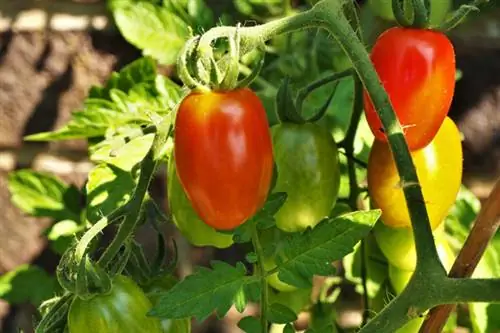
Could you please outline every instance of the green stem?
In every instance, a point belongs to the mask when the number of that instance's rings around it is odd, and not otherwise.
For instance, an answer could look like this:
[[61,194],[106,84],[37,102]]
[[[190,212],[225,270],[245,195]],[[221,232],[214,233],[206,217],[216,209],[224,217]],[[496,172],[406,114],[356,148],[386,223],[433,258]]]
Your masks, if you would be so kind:
[[143,161],[142,160],[140,175],[138,184],[130,201],[126,206],[127,213],[115,237],[99,259],[98,263],[104,268],[110,263],[119,251],[123,243],[130,237],[131,237],[136,228],[142,213],[142,205],[146,196],[151,181],[155,173],[155,171],[160,159],[159,155],[166,142],[167,134],[159,130],[155,137],[152,147]]
[[364,46],[358,39],[345,17],[341,15],[338,3],[334,0],[323,0],[314,8],[322,18],[321,23],[332,35],[343,49],[350,59],[360,79],[367,91],[383,125],[388,137],[389,143],[401,181],[416,241],[417,257],[417,267],[421,266],[427,269],[442,269],[443,276],[445,274],[437,254],[426,208],[415,168],[399,122],[395,114],[386,91],[383,87]]
[[339,73],[334,73],[318,80],[299,90],[296,100],[296,105],[302,105],[304,100],[306,99],[308,95],[312,93],[315,90],[329,83],[340,80],[349,76],[353,76],[353,72],[352,68],[347,70]]
[[264,260],[264,253],[259,237],[257,229],[255,228],[252,239],[253,246],[258,258],[258,262],[257,266],[260,279],[261,287],[261,333],[267,333],[268,331],[267,313],[268,303],[268,288],[266,278],[267,274],[263,264]]

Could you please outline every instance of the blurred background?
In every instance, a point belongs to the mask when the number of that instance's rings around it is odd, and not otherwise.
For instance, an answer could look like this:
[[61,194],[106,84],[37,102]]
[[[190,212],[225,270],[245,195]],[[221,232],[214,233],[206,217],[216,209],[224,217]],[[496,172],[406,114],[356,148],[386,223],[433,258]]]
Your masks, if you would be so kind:
[[[69,121],[71,112],[79,108],[91,86],[105,82],[111,73],[141,56],[141,51],[126,41],[117,28],[104,0],[0,0],[0,268],[0,275],[25,263],[35,263],[48,272],[54,272],[59,257],[48,247],[42,232],[52,222],[47,219],[37,219],[25,216],[11,202],[7,182],[7,172],[22,168],[32,168],[39,171],[48,171],[65,180],[81,186],[93,165],[87,160],[87,150],[84,141],[69,141],[46,144],[23,142],[22,138],[27,135],[57,128]],[[500,6],[493,0],[481,12],[450,33],[457,55],[457,66],[461,72],[450,115],[458,124],[464,136],[464,183],[482,200],[488,195],[496,176],[500,173]],[[239,17],[250,17],[255,21],[265,20],[258,10],[279,15],[283,1],[241,0],[211,0],[206,3],[218,17],[221,12],[235,20]],[[10,305],[0,299],[0,332],[13,333],[21,326],[25,332],[32,332],[30,325],[34,306],[22,302]],[[244,253],[233,247],[226,250],[218,250],[197,248],[183,253],[190,253],[181,263],[181,275],[189,273],[193,264],[206,264],[212,257],[234,262]],[[196,332],[240,332],[234,328],[238,319],[230,314],[223,322],[209,320],[198,327]],[[357,1],[360,8],[366,11],[370,25],[368,42],[391,23],[376,16],[368,1]],[[352,299],[345,298],[344,320],[359,321],[359,297],[353,293]],[[165,175],[161,171],[153,185],[153,191],[159,202],[165,202]],[[306,1],[291,1],[292,8],[306,7]],[[145,228],[138,237],[147,240],[150,231]],[[161,71],[168,75],[172,70],[172,66],[162,66]],[[463,0],[453,4],[456,8]]]

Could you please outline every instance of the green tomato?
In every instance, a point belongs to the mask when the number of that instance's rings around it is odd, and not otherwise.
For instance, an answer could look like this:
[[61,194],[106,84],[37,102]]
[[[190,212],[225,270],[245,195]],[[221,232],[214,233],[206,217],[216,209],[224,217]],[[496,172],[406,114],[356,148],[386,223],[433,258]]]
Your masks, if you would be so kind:
[[302,231],[309,227],[313,227],[329,214],[336,202],[340,183],[340,177],[337,146],[330,133],[321,126],[311,123],[301,124],[283,123],[272,127],[272,135],[274,151],[274,157],[278,173],[274,192],[286,192],[288,196],[286,201],[275,216],[277,227],[286,232],[297,232]]
[[168,188],[169,208],[172,214],[173,220],[175,224],[184,237],[192,244],[196,246],[212,246],[218,248],[227,248],[233,244],[232,235],[219,232],[202,221],[194,210],[178,178],[175,168],[175,163],[172,155],[169,163],[168,172]]
[[[430,25],[438,25],[444,21],[447,15],[451,8],[452,0],[431,0]],[[369,3],[374,13],[378,16],[386,20],[394,21],[395,19],[392,8],[392,0],[370,0]],[[405,2],[405,12],[411,12],[411,1],[407,0]]]
[[[165,292],[172,288],[177,282],[176,278],[170,275],[164,275],[156,278],[143,288],[146,293],[146,295],[152,303],[154,305],[159,301],[160,293]],[[167,319],[161,320],[161,325],[164,333],[191,333],[191,322],[189,318],[184,319]]]
[[[405,270],[391,264],[389,264],[388,274],[390,282],[393,287],[396,294],[400,294],[404,289],[408,283],[412,276],[414,270]],[[445,268],[448,272],[450,270],[455,258],[455,255],[445,238],[443,234],[436,238],[436,245],[439,257]]]
[[[298,288],[296,287],[283,282],[278,278],[278,273],[274,273],[266,278],[267,283],[272,287],[277,290],[283,292],[291,292],[297,290]],[[263,262],[264,269],[267,271],[274,269],[276,265],[275,261],[271,258],[265,258]]]
[[406,323],[404,326],[397,330],[396,331],[395,333],[418,333],[422,324],[423,324],[425,317],[426,316],[422,316],[422,317],[415,318]]
[[[386,226],[383,222],[378,222],[373,230],[377,243],[390,264],[400,269],[408,271],[414,271],[416,264],[416,252],[412,229],[410,228],[393,228]],[[441,224],[434,232],[434,236],[438,253],[446,269],[449,269],[453,263],[454,257],[453,253],[445,239],[444,224]]]
[[75,297],[70,306],[68,317],[68,327],[69,333],[120,333],[124,332],[135,333],[163,333],[159,319],[147,316],[147,313],[152,309],[152,304],[143,292],[134,281],[127,277],[119,275],[112,280],[112,287],[109,293],[97,295],[90,299],[86,300]]
[[297,314],[301,312],[307,308],[311,303],[311,288],[307,289],[297,289],[293,291],[285,292],[281,292],[271,289],[269,293],[269,303],[271,304],[276,303],[281,304],[286,306],[292,310]]
[[407,284],[411,278],[413,274],[413,271],[409,271],[400,269],[397,267],[393,265],[389,264],[388,273],[391,284],[396,294],[400,294],[405,288]]

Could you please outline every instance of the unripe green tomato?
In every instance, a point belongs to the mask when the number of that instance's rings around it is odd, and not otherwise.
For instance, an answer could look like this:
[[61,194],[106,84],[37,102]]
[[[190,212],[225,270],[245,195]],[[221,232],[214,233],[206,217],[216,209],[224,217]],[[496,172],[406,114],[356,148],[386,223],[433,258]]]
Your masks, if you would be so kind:
[[[165,276],[160,276],[152,281],[146,286],[143,288],[146,292],[146,296],[149,298],[154,306],[159,300],[160,293],[165,292],[169,290],[177,283],[177,279],[170,275],[163,275]],[[184,319],[167,319],[161,320],[161,324],[163,333],[191,333],[191,322],[189,318]]]
[[140,333],[144,332],[153,333],[163,333],[159,318],[148,317],[147,314],[152,308],[152,304],[138,285],[134,281],[127,277],[119,275],[113,278],[111,290],[107,293],[97,295],[90,299],[82,299],[76,296],[70,306],[68,317],[68,329],[69,333],[120,333],[124,332],[135,333]]
[[[438,25],[444,21],[447,15],[451,8],[451,0],[431,0],[430,25]],[[394,14],[392,8],[392,0],[370,0],[369,3],[374,13],[378,16],[386,20],[393,21],[395,20]],[[405,0],[405,12],[410,12],[412,9],[410,0]]]
[[[267,281],[270,286],[279,291],[284,292],[291,292],[297,290],[298,288],[296,287],[283,282],[278,278],[278,273],[275,273],[270,276],[266,278]],[[267,271],[274,269],[276,266],[276,264],[273,258],[265,258],[263,262],[264,269]]]
[[288,292],[281,292],[273,290],[270,290],[269,295],[269,304],[278,303],[286,306],[292,310],[297,314],[306,309],[310,305],[311,301],[311,288],[307,289],[299,289]]
[[313,228],[325,217],[329,215],[337,199],[340,182],[340,176],[337,145],[328,131],[319,125],[310,123],[303,124],[283,123],[272,127],[272,136],[275,162],[277,167],[278,175],[274,192],[286,192],[288,196],[286,201],[275,216],[277,227],[286,232],[300,232],[309,227]]
[[[390,282],[393,287],[396,294],[400,294],[404,289],[408,283],[412,276],[414,270],[404,270],[397,267],[389,263],[388,273]],[[444,236],[440,236],[440,237],[436,239],[436,245],[439,257],[445,268],[448,272],[450,270],[453,264],[455,259],[455,255]]]
[[168,192],[169,208],[175,224],[184,237],[192,244],[196,246],[212,246],[218,248],[227,248],[233,244],[232,235],[219,232],[202,221],[194,210],[179,180],[176,172],[173,154],[169,161],[168,172]]
[[[376,224],[373,230],[378,245],[390,264],[402,270],[413,271],[416,266],[416,252],[412,229],[410,228],[391,228],[380,222]],[[454,259],[453,253],[445,239],[444,228],[444,223],[433,232],[438,253],[446,269],[450,269]]]

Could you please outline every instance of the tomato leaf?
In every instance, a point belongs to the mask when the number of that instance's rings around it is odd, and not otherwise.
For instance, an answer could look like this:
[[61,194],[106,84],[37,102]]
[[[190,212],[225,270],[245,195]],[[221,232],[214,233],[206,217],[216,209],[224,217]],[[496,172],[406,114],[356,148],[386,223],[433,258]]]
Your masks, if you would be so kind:
[[116,89],[127,92],[139,83],[146,83],[154,82],[157,76],[156,65],[152,58],[146,57],[134,61],[121,69],[118,73],[114,72],[103,87],[99,87],[95,86],[91,88],[88,98],[97,98],[111,101],[109,93],[111,89]]
[[179,52],[189,37],[189,25],[176,15],[165,8],[146,2],[131,3],[122,2],[123,5],[113,7],[113,17],[122,35],[133,45],[143,50],[143,54],[151,56],[164,65],[170,65],[175,63]]
[[237,299],[239,304],[238,308],[242,309],[242,304],[246,302],[245,286],[255,282],[255,279],[246,275],[246,269],[242,263],[232,266],[224,262],[217,261],[213,261],[210,268],[199,267],[195,273],[187,277],[167,292],[159,295],[159,300],[150,312],[149,315],[166,319],[168,318],[179,319],[187,317],[194,317],[200,321],[204,320],[215,310],[219,316],[224,316]]
[[334,273],[333,261],[338,260],[354,250],[354,246],[363,238],[366,236],[380,216],[380,210],[372,210],[370,211],[361,211],[344,215],[334,218],[328,218],[324,220],[313,229],[309,229],[302,233],[295,233],[283,239],[276,257],[277,266],[279,270],[278,276],[281,281],[302,288],[309,288],[312,284],[312,276],[317,275],[327,276]]
[[269,229],[275,225],[274,215],[281,207],[285,202],[288,194],[281,192],[270,194],[265,204],[262,209],[258,212],[249,220],[234,230],[233,239],[236,243],[244,243],[249,242],[252,236],[255,226],[259,229]]
[[267,314],[268,320],[273,323],[284,324],[288,323],[293,322],[297,320],[297,316],[293,310],[282,304],[278,303],[274,303],[269,306],[269,308]]
[[249,316],[242,318],[238,323],[238,327],[247,333],[261,333],[261,324],[259,318],[250,316]]
[[32,216],[39,217],[50,217],[56,220],[73,219],[71,220],[80,221],[80,205],[81,195],[76,187],[66,184],[56,177],[49,174],[26,169],[9,173],[8,183],[8,187],[12,197],[12,202],[20,209],[24,212]]
[[131,128],[139,129],[141,125],[145,126],[158,123],[170,114],[182,96],[182,91],[180,87],[169,79],[157,74],[154,62],[147,57],[136,61],[125,67],[118,73],[114,73],[104,87],[93,87],[85,101],[82,109],[72,113],[72,118],[65,126],[55,131],[39,133],[28,136],[24,139],[32,141],[51,141],[84,138],[96,138],[105,137],[100,143],[113,139],[113,136]]
[[57,287],[57,283],[55,279],[38,266],[33,266],[25,264],[1,276],[0,277],[0,298],[11,304],[18,304],[28,302],[38,307],[44,300],[48,299],[54,295]]
[[119,149],[104,163],[99,164],[89,173],[89,177],[86,186],[88,198],[87,213],[87,217],[90,221],[95,222],[103,216],[107,215],[126,203],[132,195],[136,185],[136,171],[134,167],[143,160],[150,149],[154,139],[154,134],[150,134],[133,139],[129,142]]

